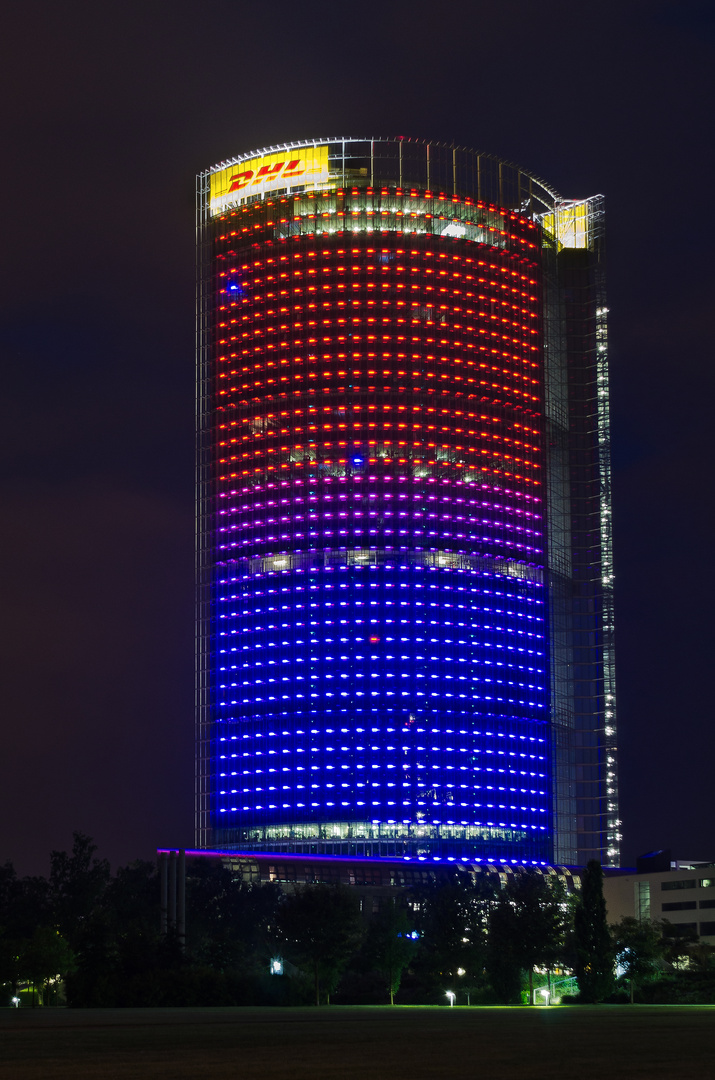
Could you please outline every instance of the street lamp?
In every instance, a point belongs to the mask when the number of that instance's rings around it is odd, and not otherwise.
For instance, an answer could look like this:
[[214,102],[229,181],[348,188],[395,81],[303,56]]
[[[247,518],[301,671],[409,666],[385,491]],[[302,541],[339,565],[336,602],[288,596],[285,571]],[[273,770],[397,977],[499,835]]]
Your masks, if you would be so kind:
[[456,997],[455,993],[451,991],[446,991],[446,995],[449,999],[450,1004],[450,1008],[454,1006],[455,997]]

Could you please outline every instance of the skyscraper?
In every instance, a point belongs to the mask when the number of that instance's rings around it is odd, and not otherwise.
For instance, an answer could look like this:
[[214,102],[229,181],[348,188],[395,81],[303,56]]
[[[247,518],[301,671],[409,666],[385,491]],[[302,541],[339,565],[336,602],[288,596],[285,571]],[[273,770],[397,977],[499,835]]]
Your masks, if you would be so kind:
[[608,411],[602,198],[565,200],[544,182],[508,162],[462,148],[416,140],[340,138],[285,144],[226,160],[198,176],[198,520],[197,845],[222,850],[528,862],[618,862]]

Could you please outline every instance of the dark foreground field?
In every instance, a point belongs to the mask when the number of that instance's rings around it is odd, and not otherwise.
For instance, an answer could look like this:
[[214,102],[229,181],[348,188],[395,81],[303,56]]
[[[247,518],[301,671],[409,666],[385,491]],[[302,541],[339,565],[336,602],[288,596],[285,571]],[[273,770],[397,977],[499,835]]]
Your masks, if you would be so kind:
[[248,1008],[85,1010],[0,1010],[0,1077],[27,1080],[38,1077],[67,1080],[123,1078],[279,1078],[407,1080],[441,1077],[517,1078],[521,1080],[559,1076],[616,1080],[621,1077],[664,1078],[675,1080],[715,1078],[715,1007],[602,1006],[549,1008],[358,1008],[348,1007],[276,1009]]

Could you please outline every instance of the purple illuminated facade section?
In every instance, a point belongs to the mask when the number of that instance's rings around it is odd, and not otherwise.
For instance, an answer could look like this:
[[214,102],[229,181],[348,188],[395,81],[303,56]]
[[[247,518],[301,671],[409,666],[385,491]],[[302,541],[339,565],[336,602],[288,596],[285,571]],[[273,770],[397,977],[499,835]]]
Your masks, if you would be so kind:
[[209,214],[205,183],[200,192],[199,645],[197,809],[199,846],[219,850],[544,862],[554,857],[555,805],[548,549],[543,235],[535,216],[459,193],[407,186],[344,166],[341,175],[321,190],[274,192]]

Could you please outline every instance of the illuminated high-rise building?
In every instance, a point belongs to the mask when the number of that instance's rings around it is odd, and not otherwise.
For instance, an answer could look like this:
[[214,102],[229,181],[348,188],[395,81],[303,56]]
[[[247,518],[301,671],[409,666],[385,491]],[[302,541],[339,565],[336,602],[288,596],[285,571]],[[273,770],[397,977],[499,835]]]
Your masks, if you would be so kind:
[[541,179],[488,154],[419,140],[338,138],[285,144],[227,160],[198,176],[198,586],[197,845],[204,849],[541,864],[618,861],[608,411],[602,198],[565,200]]

